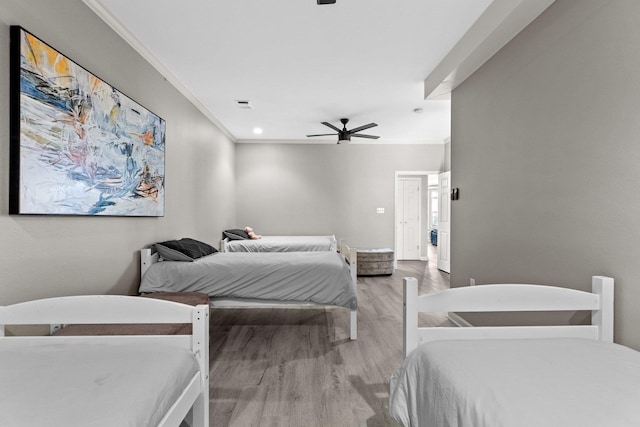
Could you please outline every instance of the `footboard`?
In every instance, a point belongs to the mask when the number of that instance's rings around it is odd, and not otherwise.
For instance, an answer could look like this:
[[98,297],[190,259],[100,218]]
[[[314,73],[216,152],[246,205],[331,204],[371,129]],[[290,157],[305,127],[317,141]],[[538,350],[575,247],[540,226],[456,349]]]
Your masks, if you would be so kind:
[[[592,276],[592,292],[585,292],[577,290],[545,285],[515,284],[497,284],[455,288],[418,296],[416,278],[404,278],[404,357],[422,343],[434,340],[453,339],[473,339],[496,338],[506,339],[521,338],[544,338],[575,337],[595,339],[609,342],[613,342],[613,278],[600,276]],[[524,326],[476,327],[418,327],[418,312],[505,312],[528,311],[576,311],[587,310],[592,311],[592,325]]]
[[[192,306],[158,299],[110,295],[86,295],[43,299],[0,307],[0,346],[13,342],[30,351],[37,351],[43,343],[54,343],[69,346],[72,351],[74,344],[90,345],[147,343],[168,345],[186,349],[192,352],[198,364],[198,373],[182,392],[180,397],[165,415],[160,425],[165,426],[178,426],[185,417],[192,419],[192,426],[208,427],[209,377],[209,357],[208,353],[209,321],[209,309],[208,305]],[[150,324],[161,323],[191,323],[192,335],[120,335],[98,336],[5,336],[5,325],[110,324],[133,324],[136,323]],[[89,392],[87,399],[94,398]]]

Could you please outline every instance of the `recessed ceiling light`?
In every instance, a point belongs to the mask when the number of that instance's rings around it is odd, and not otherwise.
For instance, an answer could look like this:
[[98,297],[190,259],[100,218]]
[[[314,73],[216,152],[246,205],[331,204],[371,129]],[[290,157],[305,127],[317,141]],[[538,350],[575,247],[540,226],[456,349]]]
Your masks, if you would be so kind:
[[261,134],[263,133],[263,129],[257,127],[253,129],[253,133],[256,134]]

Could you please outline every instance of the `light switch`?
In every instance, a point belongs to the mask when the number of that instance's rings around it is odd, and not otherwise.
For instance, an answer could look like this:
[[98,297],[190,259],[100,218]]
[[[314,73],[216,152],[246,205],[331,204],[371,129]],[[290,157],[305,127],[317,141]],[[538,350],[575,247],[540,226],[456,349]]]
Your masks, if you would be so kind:
[[376,213],[381,214],[385,213],[384,212],[384,208],[377,208],[376,211]]

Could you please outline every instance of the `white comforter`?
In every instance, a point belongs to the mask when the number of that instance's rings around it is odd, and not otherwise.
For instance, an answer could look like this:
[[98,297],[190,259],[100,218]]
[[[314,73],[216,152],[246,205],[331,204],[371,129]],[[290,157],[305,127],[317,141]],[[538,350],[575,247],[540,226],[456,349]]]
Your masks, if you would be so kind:
[[311,251],[336,251],[337,247],[335,236],[331,235],[327,236],[262,236],[262,238],[253,240],[232,240],[225,243],[225,251],[230,252],[288,252]]
[[491,340],[435,341],[423,345],[411,353],[392,377],[390,384],[390,412],[393,418],[407,426],[436,427],[446,426],[491,427],[640,427],[640,352],[619,345],[584,339],[532,339],[528,340]]
[[70,344],[45,343],[39,346],[25,346],[16,338],[4,341],[0,347],[0,426],[90,427],[155,427],[198,370],[197,360],[189,350],[155,344],[98,344],[86,345],[78,343]]

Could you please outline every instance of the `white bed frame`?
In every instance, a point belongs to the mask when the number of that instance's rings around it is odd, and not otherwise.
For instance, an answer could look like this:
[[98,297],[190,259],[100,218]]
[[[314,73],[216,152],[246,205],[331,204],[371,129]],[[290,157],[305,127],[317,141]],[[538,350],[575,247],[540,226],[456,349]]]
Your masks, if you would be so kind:
[[[68,344],[81,343],[90,343],[103,344],[109,342],[118,343],[135,342],[161,343],[191,350],[195,355],[199,365],[199,370],[163,418],[159,425],[163,427],[178,427],[184,419],[193,427],[209,427],[209,344],[209,309],[208,305],[192,306],[164,300],[127,296],[105,295],[92,295],[90,296],[75,296],[43,299],[0,307],[0,345],[7,340],[19,340],[27,346],[37,346],[44,341]],[[51,330],[62,324],[120,324],[122,323],[190,323],[192,327],[192,335],[120,335],[96,336],[5,336],[5,325],[51,325]],[[64,372],[61,372],[61,381],[64,381]],[[92,399],[91,395],[87,393],[87,398]]]
[[[278,307],[282,308],[289,307],[307,307],[311,306],[316,307],[325,305],[307,302],[269,300],[237,299],[219,299],[215,298],[210,301],[211,307],[232,307],[236,308],[247,307]],[[344,261],[350,268],[351,280],[357,291],[357,249],[349,247],[346,243],[341,242],[339,251]],[[141,251],[141,273],[140,277],[142,278],[147,270],[152,264],[162,261],[157,252],[152,248],[143,248]],[[357,340],[357,309],[350,309],[350,340]]]
[[[592,293],[577,290],[544,285],[514,284],[494,284],[455,288],[418,296],[417,279],[410,277],[403,278],[404,292],[404,323],[403,358],[421,344],[434,340],[459,339],[477,339],[550,338],[572,337],[594,339],[613,343],[613,278],[593,275],[592,280]],[[418,327],[418,312],[486,312],[549,311],[576,311],[578,310],[592,310],[591,325],[533,326],[452,327]]]

